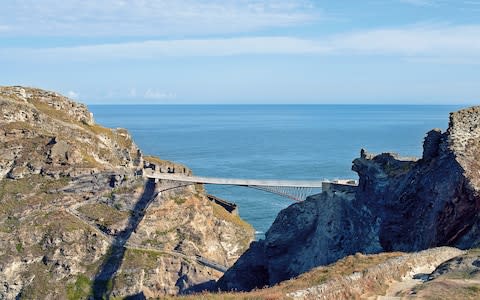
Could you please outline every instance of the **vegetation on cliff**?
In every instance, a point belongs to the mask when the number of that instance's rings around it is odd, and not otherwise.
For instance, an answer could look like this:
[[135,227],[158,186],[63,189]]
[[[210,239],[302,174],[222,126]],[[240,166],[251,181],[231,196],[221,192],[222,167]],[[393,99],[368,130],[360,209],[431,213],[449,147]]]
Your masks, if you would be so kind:
[[219,213],[217,207],[208,200],[200,186],[179,186],[172,183],[162,182],[157,184],[137,176],[143,167],[170,167],[187,174],[192,173],[187,167],[153,157],[144,157],[125,129],[108,129],[96,124],[86,106],[53,92],[21,87],[0,87],[0,283],[0,298],[43,299],[85,299],[92,296],[124,297],[134,295],[154,297],[195,290],[199,286],[206,287],[222,275],[219,271],[201,262],[198,258],[227,266],[231,265],[246,248],[253,237],[253,229],[235,216]]

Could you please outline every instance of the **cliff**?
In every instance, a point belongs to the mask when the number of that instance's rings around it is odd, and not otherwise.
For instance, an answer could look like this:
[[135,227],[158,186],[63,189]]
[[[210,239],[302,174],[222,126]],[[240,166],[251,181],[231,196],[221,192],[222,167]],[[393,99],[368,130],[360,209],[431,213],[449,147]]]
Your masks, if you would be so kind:
[[[402,158],[397,155],[388,153],[373,156],[362,149],[360,157],[354,160],[352,168],[359,176],[359,187],[351,191],[327,191],[310,197],[304,202],[294,204],[280,212],[267,234],[265,240],[254,243],[249,249],[219,281],[219,287],[224,290],[249,290],[267,285],[272,285],[299,275],[317,266],[326,265],[353,253],[378,253],[386,251],[402,251],[411,252],[439,246],[452,246],[463,248],[477,247],[480,243],[479,224],[480,195],[478,173],[480,169],[478,157],[480,152],[480,107],[461,110],[451,114],[448,130],[443,133],[438,129],[430,131],[425,138],[423,155],[421,159]],[[253,277],[250,270],[255,270]]]
[[208,287],[222,275],[222,266],[230,266],[248,246],[253,237],[253,229],[237,216],[232,215],[208,200],[201,185],[180,186],[173,183],[146,180],[139,175],[144,167],[170,168],[176,172],[192,174],[187,167],[153,157],[144,157],[125,129],[107,129],[95,123],[92,115],[85,106],[53,92],[23,87],[0,87],[0,283],[0,299],[84,299],[93,295],[117,297],[133,296],[160,297],[168,294],[187,293]]

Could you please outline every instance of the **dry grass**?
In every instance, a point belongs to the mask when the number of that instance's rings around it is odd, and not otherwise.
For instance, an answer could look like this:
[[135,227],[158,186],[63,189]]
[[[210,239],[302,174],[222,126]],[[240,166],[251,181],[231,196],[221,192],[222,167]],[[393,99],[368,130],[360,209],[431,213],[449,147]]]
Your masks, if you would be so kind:
[[453,299],[476,300],[480,299],[480,286],[477,282],[473,283],[468,281],[460,280],[444,279],[436,280],[422,284],[414,290],[415,298],[424,299]]
[[316,268],[293,279],[281,283],[275,286],[243,293],[206,293],[189,296],[170,297],[165,299],[175,300],[173,299],[192,299],[215,300],[231,299],[232,300],[246,300],[263,299],[267,300],[282,299],[289,299],[285,294],[324,283],[330,280],[351,274],[355,272],[361,272],[369,268],[385,262],[389,259],[403,255],[403,253],[395,252],[393,253],[384,253],[373,255],[366,255],[358,254],[346,257],[330,265]]
[[184,169],[188,171],[189,169],[184,165],[174,162],[160,159],[160,158],[153,156],[144,156],[144,161],[146,161],[159,166],[162,167],[168,167],[172,166],[173,167],[177,170],[181,170],[183,171]]
[[81,124],[80,123],[72,119],[72,117],[68,115],[68,114],[61,110],[58,110],[47,104],[39,101],[34,100],[32,103],[34,104],[35,108],[54,119],[64,121],[68,123],[72,123],[77,125]]
[[6,123],[1,125],[1,130],[2,128],[5,132],[9,132],[13,130],[32,130],[34,129],[32,125],[29,123],[20,121],[16,121],[14,122]]
[[214,216],[220,219],[222,219],[232,223],[239,227],[244,229],[246,231],[254,231],[253,227],[248,223],[246,222],[237,215],[232,214],[227,211],[221,206],[209,200],[209,204],[213,207]]
[[138,274],[135,273],[142,269],[148,270],[152,270],[158,267],[160,258],[163,256],[169,255],[160,252],[145,250],[133,249],[129,248],[126,249],[120,270],[115,276],[113,280],[113,284],[115,288],[122,288],[131,286],[133,278]]
[[84,128],[90,131],[96,135],[100,135],[105,137],[109,139],[113,142],[118,144],[121,148],[127,148],[127,149],[132,147],[133,143],[132,139],[129,137],[128,133],[125,129],[121,129],[115,130],[101,126],[97,124],[92,125],[88,125],[82,124]]
[[144,156],[144,160],[154,164],[162,165],[166,164],[170,164],[172,162],[165,160],[164,160],[154,156]]
[[94,203],[96,204],[90,204],[82,206],[78,209],[81,213],[91,219],[95,222],[106,227],[109,227],[119,222],[128,218],[129,217],[129,213],[122,211],[120,211],[105,204]]
[[413,292],[416,297],[423,299],[480,299],[480,275],[477,271],[476,273],[474,265],[470,266],[466,262],[470,258],[478,259],[480,256],[480,248],[475,248],[468,250],[462,258],[456,262],[462,266],[458,269],[454,268],[435,279],[416,286],[413,290],[402,293],[402,295],[407,295]]
[[0,181],[0,216],[6,214],[13,214],[21,212],[27,208],[41,206],[49,203],[57,196],[47,192],[66,186],[70,180],[68,177],[62,177],[58,179],[54,179],[39,175],[32,175],[18,180],[5,179]]
[[124,259],[122,263],[122,267],[127,269],[132,268],[155,268],[160,257],[168,255],[168,254],[158,251],[154,251],[139,249],[131,249],[126,249]]

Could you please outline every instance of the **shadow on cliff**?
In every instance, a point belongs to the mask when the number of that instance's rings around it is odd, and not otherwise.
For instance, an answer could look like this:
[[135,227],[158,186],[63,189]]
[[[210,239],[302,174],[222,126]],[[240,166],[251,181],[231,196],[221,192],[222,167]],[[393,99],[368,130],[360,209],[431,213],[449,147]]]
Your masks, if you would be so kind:
[[[156,197],[155,188],[155,182],[153,179],[149,179],[146,183],[142,195],[136,203],[133,212],[128,221],[128,224],[123,231],[116,235],[108,252],[108,256],[101,266],[95,277],[92,285],[93,293],[93,299],[109,299],[111,290],[113,285],[113,278],[120,267],[126,250],[125,245],[133,232],[135,232],[138,226],[142,220],[148,207]],[[142,292],[127,299],[146,299]]]
[[[183,288],[181,293],[179,294],[182,295],[187,295],[199,293],[210,292],[218,292],[217,284],[215,280],[207,280],[209,281],[202,282],[191,286],[187,288]],[[180,288],[180,286],[177,282],[177,286],[179,286]]]

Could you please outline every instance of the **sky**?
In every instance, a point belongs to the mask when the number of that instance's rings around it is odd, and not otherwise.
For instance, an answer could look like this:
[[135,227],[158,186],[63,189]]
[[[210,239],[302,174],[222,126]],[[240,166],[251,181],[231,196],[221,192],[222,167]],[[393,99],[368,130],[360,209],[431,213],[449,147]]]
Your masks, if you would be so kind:
[[480,104],[480,0],[353,0],[333,1],[285,0],[139,0],[135,1],[119,0],[2,0],[0,7],[0,85],[23,85],[53,90],[88,104],[237,104],[324,104]]

